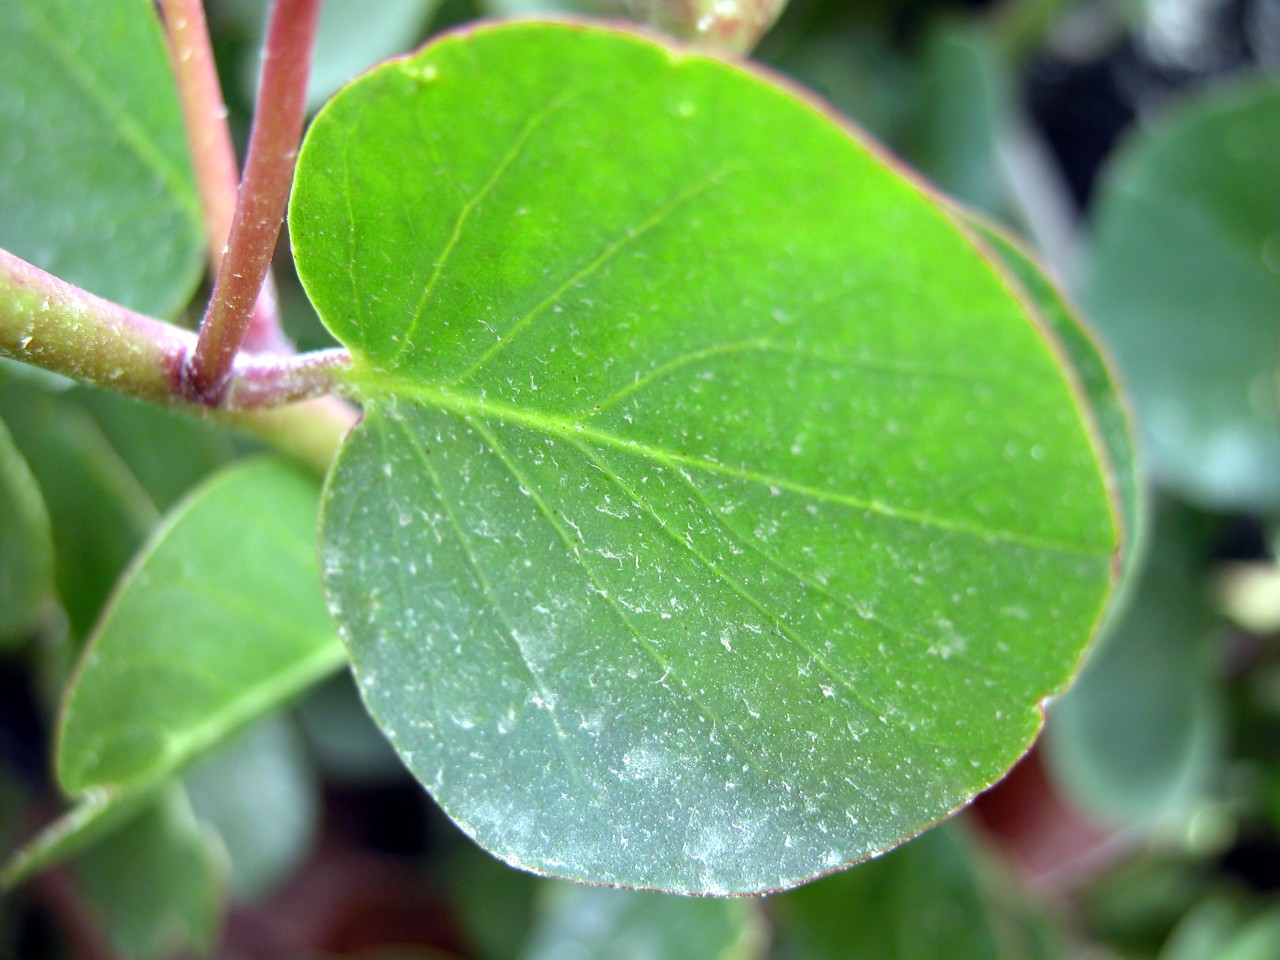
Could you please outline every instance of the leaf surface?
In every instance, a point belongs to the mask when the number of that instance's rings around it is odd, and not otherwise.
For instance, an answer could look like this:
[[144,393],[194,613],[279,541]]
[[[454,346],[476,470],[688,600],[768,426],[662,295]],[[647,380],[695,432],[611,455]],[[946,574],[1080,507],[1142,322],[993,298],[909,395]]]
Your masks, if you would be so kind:
[[1130,140],[1111,165],[1095,205],[1092,224],[1096,242],[1082,294],[1084,305],[1114,348],[1137,405],[1146,450],[1157,478],[1184,496],[1213,507],[1272,513],[1280,506],[1280,433],[1277,429],[1276,348],[1280,324],[1280,190],[1280,86],[1272,80],[1257,80],[1187,101]]
[[343,91],[317,118],[304,146],[290,214],[300,275],[323,320],[356,358],[350,382],[367,407],[327,483],[322,526],[325,583],[368,707],[409,766],[464,829],[509,863],[573,879],[700,893],[752,892],[791,885],[887,848],[958,807],[1012,764],[1039,728],[1038,700],[1065,685],[1108,597],[1117,528],[1081,398],[1005,280],[936,204],[820,110],[734,65],[619,32],[567,25],[525,24],[478,29],[377,69]]
[[4,0],[0,5],[0,175],[0,246],[60,277],[111,300],[152,315],[171,317],[189,300],[201,272],[204,247],[201,216],[174,82],[153,2],[146,0]]

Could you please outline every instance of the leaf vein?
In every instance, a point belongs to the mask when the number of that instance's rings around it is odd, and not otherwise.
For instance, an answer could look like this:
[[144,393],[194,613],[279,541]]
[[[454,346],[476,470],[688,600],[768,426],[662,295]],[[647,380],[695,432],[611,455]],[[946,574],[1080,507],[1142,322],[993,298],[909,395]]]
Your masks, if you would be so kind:
[[647,641],[631,621],[626,612],[591,570],[574,541],[537,490],[536,485],[531,484],[500,445],[495,435],[477,418],[472,418],[471,422],[488,445],[505,464],[516,482],[529,491],[531,499],[556,532],[597,592],[611,607],[620,621],[636,641],[667,674],[674,678],[690,701],[709,718],[714,725],[718,725],[746,763],[767,775],[780,780],[785,779],[781,774],[761,762],[758,751],[749,750],[734,737],[728,724],[694,692],[672,667],[668,660]]
[[460,207],[450,235],[442,249],[437,254],[433,270],[418,299],[397,351],[390,359],[390,366],[396,365],[412,345],[412,341],[422,321],[426,306],[452,255],[464,235],[467,222],[478,207],[496,187],[509,169],[522,153],[535,132],[557,111],[572,98],[566,94],[553,100],[529,118],[499,161],[489,177],[479,190]]
[[514,341],[548,308],[554,305],[569,289],[584,282],[625,249],[658,227],[681,207],[721,182],[731,167],[721,167],[685,188],[669,199],[637,226],[628,228],[622,235],[609,242],[601,252],[567,278],[546,297],[513,323],[484,353],[451,381],[450,385],[457,385],[471,379]]
[[[471,543],[444,493],[444,489],[437,472],[430,462],[423,443],[401,421],[395,421],[431,480],[433,492],[449,520],[458,542],[491,608],[507,628],[502,633],[517,651],[526,670],[547,703],[554,703],[555,699],[550,692],[540,670],[529,656],[518,632],[498,598]],[[562,725],[554,708],[545,711],[556,733],[558,746],[573,777],[584,791],[593,792],[586,782],[569,748],[571,740]]]
[[703,456],[682,453],[642,441],[630,440],[561,415],[522,409],[434,385],[424,385],[377,370],[353,371],[352,381],[376,385],[398,395],[465,416],[478,415],[530,428],[564,440],[576,439],[588,441],[602,448],[619,450],[673,468],[686,467],[796,494],[823,503],[848,507],[918,526],[995,543],[1007,543],[1043,551],[1110,561],[1112,549],[1067,541],[1043,535],[986,526],[965,519],[944,517],[922,510],[900,507],[883,501],[819,487],[766,472],[722,462]]

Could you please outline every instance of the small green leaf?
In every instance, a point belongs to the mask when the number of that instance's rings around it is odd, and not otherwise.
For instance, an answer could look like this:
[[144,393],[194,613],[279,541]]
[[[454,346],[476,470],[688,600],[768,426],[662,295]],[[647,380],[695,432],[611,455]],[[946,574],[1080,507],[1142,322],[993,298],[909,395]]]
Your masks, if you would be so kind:
[[313,543],[318,491],[311,480],[278,461],[258,461],[229,468],[208,481],[172,513],[127,574],[88,647],[64,706],[56,760],[57,779],[71,796],[105,788],[133,791],[149,788],[244,725],[340,667],[344,655],[322,603]]
[[258,722],[193,765],[182,776],[196,816],[215,831],[226,849],[230,868],[230,893],[237,902],[261,899],[290,876],[310,850],[315,837],[318,818],[318,784],[299,735],[285,715],[277,712]]
[[148,808],[77,861],[77,873],[84,896],[94,908],[111,943],[120,954],[138,960],[164,960],[192,954],[209,955],[215,943],[225,905],[225,855],[217,839],[199,824],[180,785],[174,783],[160,793]]
[[188,301],[202,270],[203,242],[202,222],[175,85],[153,3],[148,0],[3,0],[0,4],[0,164],[0,246],[91,292],[147,313],[168,318]]
[[544,884],[539,917],[527,949],[520,955],[526,960],[560,960],[569,956],[602,960],[756,960],[763,955],[765,940],[762,919],[755,903],[748,900],[716,900],[675,897],[663,894],[589,888],[563,883]]
[[1276,428],[1276,345],[1280,332],[1280,137],[1280,87],[1272,80],[1262,80],[1186,101],[1131,140],[1114,161],[1095,206],[1093,262],[1083,289],[1083,303],[1113,346],[1138,408],[1147,453],[1157,477],[1175,490],[1208,506],[1268,512],[1280,508],[1280,432]]
[[326,585],[368,707],[406,762],[464,829],[505,861],[571,879],[701,893],[751,892],[791,885],[883,850],[957,808],[1006,770],[1037,732],[1040,699],[1064,687],[1106,604],[1119,536],[1087,410],[1050,344],[1001,275],[937,205],[821,111],[738,67],[620,32],[564,25],[524,24],[478,29],[377,69],[343,91],[316,119],[302,152],[290,214],[300,275],[324,322],[354,353],[351,383],[367,407],[327,483],[322,530]]
[[15,446],[4,422],[0,419],[0,648],[24,637],[37,628],[48,614],[50,604],[56,603],[53,572],[53,552],[50,520],[36,480],[26,462]]

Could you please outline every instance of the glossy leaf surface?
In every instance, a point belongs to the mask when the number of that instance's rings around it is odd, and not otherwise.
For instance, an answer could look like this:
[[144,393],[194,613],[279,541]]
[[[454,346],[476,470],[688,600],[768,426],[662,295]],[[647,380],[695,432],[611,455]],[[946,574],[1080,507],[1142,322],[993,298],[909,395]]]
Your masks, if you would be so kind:
[[521,954],[523,960],[559,960],[566,957],[590,957],[596,960],[754,960],[763,956],[764,942],[763,922],[755,902],[741,899],[725,900],[682,898],[654,893],[599,889],[560,883],[546,885],[542,892],[539,918],[528,946]]
[[1280,506],[1280,433],[1277,429],[1276,344],[1280,334],[1280,169],[1280,85],[1262,80],[1186,103],[1131,140],[1108,172],[1094,212],[1095,249],[1083,296],[1085,305],[1113,346],[1137,404],[1146,447],[1158,477],[1185,496],[1220,508],[1271,511]]
[[64,706],[55,768],[62,787],[73,797],[93,789],[140,790],[159,781],[242,726],[337,669],[344,657],[321,600],[314,545],[318,490],[310,479],[278,461],[257,461],[226,469],[191,495],[153,537],[116,594],[86,652]]
[[14,444],[4,422],[0,419],[0,648],[22,637],[39,626],[50,604],[56,602],[53,575],[53,551],[49,516],[35,478],[25,460]]
[[202,271],[203,239],[200,214],[177,95],[154,5],[148,0],[3,0],[0,4],[0,222],[0,246],[74,284],[145,313],[167,317],[183,307]]
[[317,119],[304,147],[290,215],[300,274],[323,319],[355,356],[351,380],[367,407],[328,481],[323,520],[324,577],[368,707],[407,763],[461,826],[504,860],[568,878],[711,894],[789,886],[888,847],[958,807],[1012,764],[1039,727],[1038,700],[1064,686],[1106,602],[1118,533],[1083,406],[1047,341],[998,272],[936,205],[821,111],[740,68],[614,31],[527,23],[474,31],[378,69],[343,91]]

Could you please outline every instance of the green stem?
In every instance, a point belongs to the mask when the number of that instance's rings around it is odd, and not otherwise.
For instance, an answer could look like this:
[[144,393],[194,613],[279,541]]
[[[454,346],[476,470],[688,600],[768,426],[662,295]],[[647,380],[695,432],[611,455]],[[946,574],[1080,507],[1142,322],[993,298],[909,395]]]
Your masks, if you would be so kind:
[[261,438],[290,455],[323,471],[358,414],[337,397],[321,397],[306,403],[297,402],[334,390],[336,374],[350,361],[345,351],[326,351],[289,357],[239,356],[232,367],[218,409],[188,399],[182,388],[184,362],[196,345],[192,332],[129,310],[77,288],[0,249],[0,355],[141,399],[215,417]]
[[198,343],[185,373],[191,397],[217,406],[228,388],[233,364],[249,329],[253,310],[280,233],[305,116],[307,77],[318,17],[319,0],[275,0],[267,35],[262,75],[244,176],[226,254],[216,280],[211,302],[201,325]]
[[189,331],[143,316],[73,286],[0,249],[0,354],[139,398],[163,404],[173,403],[178,397],[183,362],[195,338]]
[[306,402],[268,408],[241,411],[213,412],[214,418],[263,440],[290,458],[308,466],[321,476],[327,473],[341,443],[356,422],[358,414],[351,406],[336,396],[326,396]]

